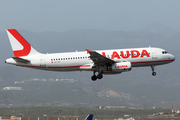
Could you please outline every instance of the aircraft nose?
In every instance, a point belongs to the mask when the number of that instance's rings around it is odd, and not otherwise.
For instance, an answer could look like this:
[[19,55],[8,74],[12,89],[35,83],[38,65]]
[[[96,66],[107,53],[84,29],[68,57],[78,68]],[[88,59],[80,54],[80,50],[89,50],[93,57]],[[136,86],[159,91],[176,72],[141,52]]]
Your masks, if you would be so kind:
[[171,54],[170,59],[174,61],[175,60],[175,56]]

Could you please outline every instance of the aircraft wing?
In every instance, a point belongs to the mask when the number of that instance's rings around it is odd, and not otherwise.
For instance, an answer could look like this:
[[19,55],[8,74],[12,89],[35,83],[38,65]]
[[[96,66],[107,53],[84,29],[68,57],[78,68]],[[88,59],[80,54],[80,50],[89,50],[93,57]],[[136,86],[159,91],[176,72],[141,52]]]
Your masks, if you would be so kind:
[[115,63],[115,61],[108,58],[100,54],[95,51],[91,51],[87,49],[86,50],[88,54],[89,52],[91,60],[93,61],[95,65],[103,65]]

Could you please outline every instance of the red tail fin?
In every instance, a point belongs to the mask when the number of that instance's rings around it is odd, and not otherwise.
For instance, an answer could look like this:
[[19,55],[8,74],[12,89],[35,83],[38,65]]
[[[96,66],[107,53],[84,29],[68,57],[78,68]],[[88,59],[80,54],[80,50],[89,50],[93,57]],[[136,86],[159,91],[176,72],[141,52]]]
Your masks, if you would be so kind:
[[38,53],[24,38],[20,35],[16,29],[7,29],[7,33],[11,44],[11,46],[13,50],[14,56],[17,57],[28,56],[30,54]]

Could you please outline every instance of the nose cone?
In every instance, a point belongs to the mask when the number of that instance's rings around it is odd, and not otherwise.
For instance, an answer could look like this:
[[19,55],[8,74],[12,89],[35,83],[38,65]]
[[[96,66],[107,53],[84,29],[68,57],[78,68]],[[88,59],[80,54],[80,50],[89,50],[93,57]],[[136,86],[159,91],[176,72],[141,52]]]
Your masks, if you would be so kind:
[[171,54],[170,59],[170,60],[175,61],[175,56]]

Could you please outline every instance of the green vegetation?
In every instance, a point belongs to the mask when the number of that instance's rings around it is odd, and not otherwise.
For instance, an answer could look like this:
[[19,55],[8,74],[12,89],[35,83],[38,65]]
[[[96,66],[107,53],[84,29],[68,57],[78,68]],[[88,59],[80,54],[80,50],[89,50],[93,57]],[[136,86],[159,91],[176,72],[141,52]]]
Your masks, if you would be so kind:
[[126,114],[130,115],[132,117],[150,115],[160,112],[169,113],[171,112],[171,109],[136,109],[120,108],[102,109],[95,108],[89,107],[18,107],[16,108],[0,108],[0,116],[6,116],[10,117],[11,115],[20,116],[24,119],[28,118],[29,117],[34,118],[34,119],[38,117],[43,118],[47,118],[47,117],[51,118],[51,120],[55,119],[57,120],[57,118],[65,119],[69,118],[70,120],[74,120],[77,118],[79,118],[79,120],[84,120],[85,117],[89,114],[94,114],[94,118],[108,119],[116,119],[122,117]]
[[[85,79],[83,76],[76,75],[76,72],[68,73],[64,73],[40,71],[15,67],[1,67],[0,71],[4,71],[0,75],[1,76],[0,80],[0,107],[24,107],[54,106],[83,106],[87,107],[102,106],[124,106],[136,108],[154,108],[152,107],[161,108],[170,108],[173,106],[179,107],[180,103],[180,96],[173,94],[180,90],[179,85],[163,85],[161,80],[152,79],[147,81],[144,74],[142,70],[139,71],[144,80],[133,79],[133,71],[132,70],[129,76],[129,73],[124,73],[116,77],[110,78],[113,76],[106,76],[103,80],[94,82],[91,81],[86,77],[90,75],[85,72],[79,75],[85,75]],[[22,90],[18,91],[6,91],[2,89],[9,86],[22,87]],[[60,80],[64,78],[71,79],[75,80],[72,83],[67,80],[61,81],[42,81],[45,78],[40,78],[44,77],[48,80],[54,78],[54,80],[58,79]],[[41,81],[36,81],[32,79],[39,78]],[[9,76],[5,75],[5,69]],[[14,83],[16,81],[22,82],[24,83]],[[37,72],[41,77],[36,76]],[[137,68],[134,72],[137,72]]]

